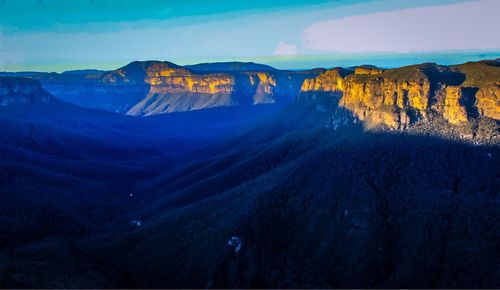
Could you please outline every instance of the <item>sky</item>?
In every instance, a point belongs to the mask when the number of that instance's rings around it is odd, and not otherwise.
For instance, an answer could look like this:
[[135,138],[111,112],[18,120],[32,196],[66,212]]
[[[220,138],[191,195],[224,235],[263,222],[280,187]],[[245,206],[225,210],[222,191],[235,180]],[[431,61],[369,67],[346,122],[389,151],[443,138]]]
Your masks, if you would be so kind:
[[251,61],[264,63],[285,69],[296,69],[371,64],[388,67],[424,62],[447,64],[500,57],[500,19],[497,15],[500,10],[500,0],[254,0],[250,1],[206,0],[202,1],[188,0],[0,0],[0,71],[60,71],[86,68],[115,69],[135,60],[168,60],[181,65],[217,61]]

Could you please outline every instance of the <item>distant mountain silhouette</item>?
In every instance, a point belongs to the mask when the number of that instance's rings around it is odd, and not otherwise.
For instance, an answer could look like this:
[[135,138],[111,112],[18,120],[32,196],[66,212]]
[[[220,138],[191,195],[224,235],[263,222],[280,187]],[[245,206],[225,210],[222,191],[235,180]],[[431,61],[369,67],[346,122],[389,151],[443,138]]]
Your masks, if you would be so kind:
[[98,75],[106,73],[108,71],[103,70],[89,69],[83,69],[79,70],[75,70],[65,71],[60,74],[67,75]]
[[191,71],[198,72],[228,72],[249,71],[259,71],[264,72],[278,70],[273,67],[268,65],[251,62],[217,62],[213,63],[203,63],[183,66]]

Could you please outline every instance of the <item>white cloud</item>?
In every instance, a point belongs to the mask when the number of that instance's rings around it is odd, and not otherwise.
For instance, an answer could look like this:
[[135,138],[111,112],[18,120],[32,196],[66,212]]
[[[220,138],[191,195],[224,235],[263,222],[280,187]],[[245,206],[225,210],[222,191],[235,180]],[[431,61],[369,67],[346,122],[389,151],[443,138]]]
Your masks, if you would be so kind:
[[281,41],[276,47],[274,53],[274,55],[283,56],[290,56],[297,55],[297,47],[294,45]]
[[423,51],[455,50],[500,49],[500,37],[498,37],[500,0],[483,0],[449,5],[407,9],[353,16],[314,23],[305,30],[303,36],[304,46],[312,50],[336,52],[400,52]]

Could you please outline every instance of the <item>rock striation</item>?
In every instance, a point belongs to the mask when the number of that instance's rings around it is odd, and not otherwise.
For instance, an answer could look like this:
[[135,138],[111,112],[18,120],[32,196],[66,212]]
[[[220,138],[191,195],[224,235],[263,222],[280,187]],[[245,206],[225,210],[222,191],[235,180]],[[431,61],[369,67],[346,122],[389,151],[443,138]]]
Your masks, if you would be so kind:
[[[25,76],[39,81],[50,94],[63,100],[87,107],[140,116],[231,106],[249,106],[261,104],[287,105],[295,99],[299,102],[312,102],[320,112],[339,108],[346,111],[369,127],[383,127],[391,129],[406,129],[439,118],[449,125],[460,127],[472,126],[473,121],[483,118],[496,121],[500,120],[500,61],[492,60],[445,66],[429,63],[392,69],[383,69],[368,65],[350,68],[321,69],[300,71],[283,71],[261,64],[232,62],[181,66],[165,61],[136,61],[113,71],[75,71],[67,73],[36,73]],[[4,98],[3,103],[11,102]]]
[[277,103],[290,103],[298,93],[305,78],[317,75],[314,71],[298,72],[293,72],[273,70],[263,71],[238,71],[232,72],[194,71],[174,64],[170,62],[150,61],[146,62],[133,62],[126,66],[104,75],[102,79],[104,83],[119,85],[129,84],[133,85],[146,84],[147,91],[143,99],[133,106],[127,113],[131,115],[142,115],[146,116],[164,113],[195,110],[225,106],[235,106]]
[[453,66],[442,66],[430,63],[386,70],[374,68],[357,68],[353,71],[337,68],[326,71],[314,78],[305,80],[297,97],[298,101],[320,102],[322,107],[339,108],[349,111],[356,118],[365,122],[368,127],[381,126],[392,129],[404,129],[419,123],[427,121],[436,116],[443,118],[451,125],[460,126],[467,126],[471,120],[480,117],[486,117],[496,121],[500,120],[500,63],[496,61],[482,61]]
[[203,109],[224,106],[249,106],[261,104],[272,104],[285,105],[292,102],[299,91],[304,79],[317,76],[323,69],[299,71],[287,71],[279,70],[267,65],[239,62],[206,63],[186,66],[181,66],[165,61],[134,61],[125,66],[112,71],[83,70],[60,73],[45,73],[39,72],[17,73],[0,72],[0,76],[20,76],[40,81],[45,89],[56,98],[88,108],[95,108],[120,113],[142,116]]

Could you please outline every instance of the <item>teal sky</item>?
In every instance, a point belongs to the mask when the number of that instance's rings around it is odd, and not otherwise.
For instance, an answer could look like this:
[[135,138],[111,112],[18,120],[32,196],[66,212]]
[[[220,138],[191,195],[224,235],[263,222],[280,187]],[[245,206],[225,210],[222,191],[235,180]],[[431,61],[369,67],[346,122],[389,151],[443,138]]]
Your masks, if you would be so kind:
[[292,69],[318,67],[349,66],[369,63],[384,66],[393,66],[430,61],[446,64],[488,58],[500,58],[500,38],[496,37],[500,23],[495,13],[500,11],[500,1],[496,0],[344,0],[308,0],[264,0],[241,1],[214,0],[208,1],[174,0],[0,0],[0,70],[19,71],[29,70],[52,71],[87,68],[114,69],[134,60],[167,60],[182,64],[215,61],[231,61],[235,60],[263,62],[282,68]]

